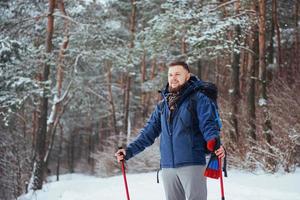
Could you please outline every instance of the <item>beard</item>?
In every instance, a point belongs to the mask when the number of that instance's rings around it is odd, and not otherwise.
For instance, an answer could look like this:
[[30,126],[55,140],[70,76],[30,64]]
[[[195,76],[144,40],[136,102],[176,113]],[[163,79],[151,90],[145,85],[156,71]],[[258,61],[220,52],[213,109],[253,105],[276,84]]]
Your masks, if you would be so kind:
[[171,93],[177,93],[181,91],[181,90],[185,88],[188,82],[187,80],[186,82],[181,85],[176,86],[178,87],[173,87],[169,85],[168,87],[168,91]]

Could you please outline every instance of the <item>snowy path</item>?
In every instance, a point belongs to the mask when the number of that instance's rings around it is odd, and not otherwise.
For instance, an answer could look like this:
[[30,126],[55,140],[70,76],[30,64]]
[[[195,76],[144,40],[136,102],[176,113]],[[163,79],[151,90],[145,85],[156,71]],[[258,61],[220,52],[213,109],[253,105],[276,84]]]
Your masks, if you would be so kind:
[[[279,173],[274,175],[260,173],[256,174],[232,170],[228,172],[229,177],[224,179],[225,191],[225,196],[226,200],[300,200],[300,170],[299,167],[295,174],[283,174]],[[126,198],[123,182],[123,178],[120,176],[109,178],[99,178],[77,174],[68,174],[60,177],[61,181],[57,182],[50,182],[44,185],[44,189],[33,194],[31,193],[21,197],[17,200],[125,200]],[[163,200],[164,198],[162,183],[158,184],[156,182],[156,173],[147,173],[143,174],[133,174],[127,175],[131,200]],[[210,179],[208,181],[208,200],[220,200],[219,181]]]

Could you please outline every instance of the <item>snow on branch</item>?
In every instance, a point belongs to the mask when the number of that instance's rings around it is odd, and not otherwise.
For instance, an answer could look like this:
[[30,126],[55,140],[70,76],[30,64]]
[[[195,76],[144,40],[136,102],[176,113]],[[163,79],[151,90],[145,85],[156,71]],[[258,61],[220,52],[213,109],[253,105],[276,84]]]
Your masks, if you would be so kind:
[[230,4],[232,4],[238,1],[239,0],[231,0],[233,1],[229,1],[221,4],[210,10],[208,11],[211,12],[215,11]]

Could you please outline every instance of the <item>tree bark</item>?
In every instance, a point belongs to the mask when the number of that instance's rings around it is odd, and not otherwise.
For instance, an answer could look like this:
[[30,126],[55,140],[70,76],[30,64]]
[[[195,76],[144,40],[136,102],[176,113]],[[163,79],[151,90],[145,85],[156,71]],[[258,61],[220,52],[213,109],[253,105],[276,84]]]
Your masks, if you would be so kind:
[[[65,106],[66,108],[67,103],[70,99],[67,98],[67,94],[69,93],[70,85],[66,90],[66,92],[63,99],[62,96],[62,87],[64,75],[64,67],[63,63],[66,49],[67,49],[69,42],[69,23],[67,19],[65,19],[64,22],[64,37],[59,53],[57,69],[56,76],[57,77],[56,82],[57,93],[54,97],[53,104],[48,125],[47,126],[47,135],[49,135],[51,139],[48,145],[48,149],[45,156],[44,160],[45,160],[47,166],[54,142],[55,134],[58,123],[64,112]],[[65,16],[67,16],[64,5],[64,1],[62,0],[57,0],[58,6],[60,10],[61,13]]]
[[[253,52],[254,53],[249,53],[248,60],[248,79],[247,83],[248,87],[247,96],[248,114],[247,112],[248,117],[248,121],[249,127],[248,134],[252,140],[253,142],[257,140],[256,129],[256,106],[255,102],[256,92],[256,76],[258,68],[258,59],[257,55],[259,54],[258,49],[258,30],[256,25],[254,25],[251,30],[251,34],[249,38],[249,47]],[[253,5],[253,10],[256,10],[256,6],[254,2]]]
[[266,99],[267,99],[266,84],[266,60],[265,62],[266,50],[265,40],[266,32],[266,5],[265,0],[258,0],[259,2],[259,77],[261,82],[260,87],[260,94],[261,98]]
[[146,79],[146,50],[144,50],[143,53],[141,65],[141,82],[144,83]]
[[274,26],[276,31],[277,41],[277,57],[278,67],[281,68],[282,68],[282,60],[281,43],[281,37],[279,23],[278,17],[278,13],[277,8],[278,8],[277,4],[277,0],[272,0],[272,15]]
[[68,148],[68,163],[69,173],[74,173],[74,162],[75,158],[74,160],[75,154],[74,156],[75,146],[75,138],[77,134],[77,130],[73,130],[70,134]]
[[197,74],[200,79],[202,78],[202,61],[199,59],[198,58],[197,65]]
[[181,54],[184,55],[187,53],[187,44],[185,40],[185,32],[184,30],[184,34],[181,39]]
[[90,133],[88,137],[88,164],[91,166],[91,170],[93,174],[94,172],[95,159],[93,158],[93,154],[95,151],[95,146],[96,140],[95,142],[96,137],[94,136],[96,136],[93,131],[93,126],[91,122],[93,121],[90,118],[89,122],[90,120],[90,129],[89,127]]
[[[146,103],[144,107],[143,116],[143,120],[142,120],[143,122],[148,115],[150,109],[150,105],[152,105],[151,101],[153,98],[153,92],[150,92],[146,93]],[[154,57],[151,63],[151,69],[150,76],[150,80],[153,80],[155,77],[155,73],[157,65],[156,61],[156,57],[155,59]]]
[[299,24],[300,8],[300,1],[296,1],[295,10],[295,46],[294,53],[295,51],[294,62],[294,70],[295,74],[300,72],[299,61],[300,60],[299,57],[300,53],[299,48],[300,48],[299,46],[300,38],[299,40],[300,35]]
[[[143,85],[146,80],[146,51],[144,48],[143,57],[142,55],[141,71],[141,89]],[[141,115],[143,118],[143,120],[146,116],[145,115],[147,108],[146,110],[147,104],[146,106],[147,100],[147,96],[145,92],[144,92],[142,88],[141,91],[141,111],[142,111]]]
[[129,115],[130,109],[129,111],[130,103],[130,99],[131,81],[131,77],[129,74],[127,77],[125,92],[125,105],[124,128],[124,136],[121,137],[122,141],[121,147],[122,146],[127,146],[128,141],[130,137],[130,131],[128,131],[128,126],[130,122],[128,121],[130,120]]
[[155,76],[155,73],[156,69],[155,71],[157,63],[156,60],[156,58],[153,58],[151,66],[151,72],[150,79],[153,80]]
[[[241,41],[240,42],[241,29],[239,25],[236,25],[235,29],[234,48],[238,49],[238,51],[234,50],[233,51],[233,59],[231,69],[231,90],[230,94],[231,110],[230,122],[233,129],[230,130],[230,136],[234,142],[238,142],[240,133],[239,134],[238,121],[237,116],[239,111],[238,111],[240,100],[240,82],[239,78],[240,74],[240,48],[239,48]],[[240,3],[238,0],[235,4],[236,13],[238,14],[239,12],[240,7]]]
[[[265,45],[266,39],[265,41],[266,31],[266,4],[265,0],[259,0],[259,54],[259,68],[260,88],[260,92],[259,90],[260,97],[259,104],[262,110],[263,116],[263,132],[266,142],[270,145],[272,145],[273,136],[272,131],[272,127],[269,110],[268,107],[267,86],[267,80],[266,59],[265,61],[266,55],[266,49]],[[269,158],[268,157],[267,162],[268,166],[267,167],[272,170],[274,170],[274,165],[275,163],[273,159]],[[272,153],[272,151],[269,147],[269,152]]]
[[[37,133],[36,150],[35,163],[33,169],[33,182],[32,189],[35,190],[41,189],[43,185],[45,166],[45,161],[44,161],[46,142],[47,124],[48,102],[48,94],[47,89],[44,89],[43,94],[43,96],[41,100],[41,106],[39,119],[39,123]],[[49,4],[47,28],[46,47],[46,53],[50,53],[52,50],[52,43],[54,24],[54,17],[53,15],[55,7],[55,0],[49,0]],[[44,82],[48,81],[48,79],[50,72],[50,68],[49,64],[46,63],[44,66],[43,75],[43,80]]]
[[106,63],[108,71],[107,77],[108,83],[108,97],[111,110],[111,112],[110,125],[114,133],[114,135],[118,135],[117,123],[116,116],[116,112],[113,98],[112,87],[112,81],[111,66],[111,62],[107,61],[106,62]]
[[[36,138],[38,123],[38,113],[36,109],[34,109],[32,119],[32,149],[35,150],[36,146]],[[34,157],[34,152],[33,155]],[[34,158],[33,160],[35,160]]]
[[[274,44],[275,30],[275,26],[274,22],[275,23],[273,11],[274,12],[273,7],[272,6],[272,18],[271,22],[270,39],[268,49],[268,53],[267,60],[269,65],[274,65],[274,53],[275,55],[274,50],[275,52],[274,48]],[[267,79],[268,81],[272,81],[273,79],[273,72],[272,68],[270,69],[269,70],[269,71]],[[281,69],[279,68],[278,69],[280,70],[280,74],[281,73]],[[272,0],[273,2],[275,1],[273,0]],[[277,66],[278,68],[279,66],[279,65]]]
[[62,154],[63,137],[63,127],[60,123],[59,125],[60,129],[60,133],[59,148],[57,160],[56,171],[56,180],[59,181],[60,170],[60,166]]
[[131,37],[130,46],[128,47],[133,48],[134,46],[135,35],[136,19],[136,8],[137,10],[136,4],[136,0],[131,0],[131,10],[130,25]]

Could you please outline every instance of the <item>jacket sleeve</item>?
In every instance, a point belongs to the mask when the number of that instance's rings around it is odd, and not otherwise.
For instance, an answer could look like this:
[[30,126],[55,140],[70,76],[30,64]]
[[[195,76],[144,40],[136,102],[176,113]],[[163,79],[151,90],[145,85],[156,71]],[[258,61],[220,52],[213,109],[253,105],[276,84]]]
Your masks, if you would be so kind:
[[199,122],[199,127],[202,133],[205,140],[208,141],[214,138],[218,138],[220,134],[219,125],[216,119],[217,118],[216,113],[216,107],[213,102],[214,101],[210,100],[205,94],[199,93],[197,95],[198,100],[197,105],[197,116],[200,123]]
[[141,152],[147,147],[153,144],[156,138],[160,135],[161,131],[160,109],[158,105],[157,105],[154,111],[151,115],[143,129],[142,128],[139,134],[135,140],[129,144],[126,150],[126,154],[125,159],[127,160],[139,153]]

